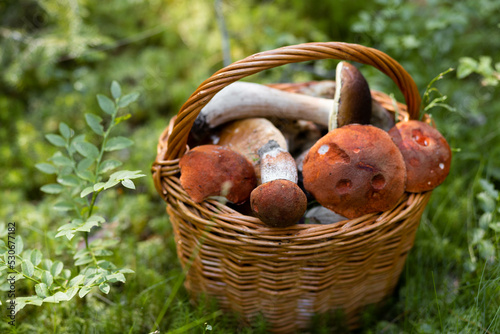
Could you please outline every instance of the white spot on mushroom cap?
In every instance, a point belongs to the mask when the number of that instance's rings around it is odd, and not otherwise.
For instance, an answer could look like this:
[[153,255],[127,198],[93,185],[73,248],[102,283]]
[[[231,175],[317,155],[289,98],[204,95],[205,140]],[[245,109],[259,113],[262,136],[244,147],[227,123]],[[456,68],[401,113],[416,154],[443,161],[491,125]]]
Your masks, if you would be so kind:
[[326,154],[329,150],[329,146],[325,144],[326,145],[322,145],[318,150],[318,152],[321,156],[322,155]]
[[439,168],[443,170],[445,166],[443,163],[440,163],[439,166]]

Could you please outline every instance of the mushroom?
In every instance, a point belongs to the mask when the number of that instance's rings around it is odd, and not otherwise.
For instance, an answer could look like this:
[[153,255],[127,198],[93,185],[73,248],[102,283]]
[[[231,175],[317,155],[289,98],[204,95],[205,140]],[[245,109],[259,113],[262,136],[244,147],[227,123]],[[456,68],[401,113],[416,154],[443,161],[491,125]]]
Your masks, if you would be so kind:
[[271,140],[258,151],[261,161],[261,184],[253,190],[250,196],[250,202],[252,210],[257,217],[268,226],[275,227],[288,227],[298,222],[306,210],[307,206],[307,198],[303,191],[298,187],[297,182],[298,176],[295,161],[289,152],[280,147],[276,141]]
[[[366,81],[356,67],[345,62],[340,62],[337,67],[336,98],[332,99],[323,98],[288,92],[258,84],[245,82],[235,82],[227,86],[215,95],[200,112],[192,128],[192,133],[206,133],[208,129],[214,128],[222,124],[233,120],[254,117],[276,117],[285,119],[306,120],[322,125],[338,127],[353,122],[367,125],[372,119],[377,123],[373,125],[389,130],[395,123],[386,124],[385,122],[390,121],[390,116],[387,116],[388,112],[377,103],[371,103],[371,97]],[[335,109],[338,105],[338,97],[342,91],[346,89],[345,85],[359,87],[360,84],[364,87],[358,91],[363,95],[363,105],[370,104],[370,108],[359,115],[355,109],[348,110],[349,114],[344,115],[342,107]],[[370,101],[366,101],[365,94]],[[358,99],[354,96],[353,100]],[[333,112],[334,116],[330,117]]]
[[264,118],[250,118],[235,121],[227,125],[220,131],[217,144],[228,147],[244,156],[253,165],[258,183],[260,183],[260,158],[258,152],[259,149],[266,144],[269,140],[273,140],[277,142],[279,146],[286,150],[288,149],[286,140],[282,133],[274,126],[272,122]]
[[406,163],[407,175],[407,181],[406,190],[409,192],[422,192],[431,190],[441,184],[446,178],[449,172],[451,161],[451,150],[446,140],[439,131],[428,124],[417,120],[411,120],[397,123],[388,133],[401,152]]
[[179,165],[181,172],[180,181],[182,186],[186,192],[194,202],[199,203],[210,196],[223,196],[233,203],[238,204],[245,202],[249,197],[251,192],[257,184],[255,173],[253,167],[245,157],[227,147],[216,145],[201,145],[190,150],[179,160]]
[[402,154],[392,140],[387,132],[370,125],[351,124],[333,130],[319,140],[310,150],[303,162],[303,181],[305,187],[321,205],[341,215],[351,219],[370,213],[388,210],[395,206],[405,191],[406,173],[405,165]]

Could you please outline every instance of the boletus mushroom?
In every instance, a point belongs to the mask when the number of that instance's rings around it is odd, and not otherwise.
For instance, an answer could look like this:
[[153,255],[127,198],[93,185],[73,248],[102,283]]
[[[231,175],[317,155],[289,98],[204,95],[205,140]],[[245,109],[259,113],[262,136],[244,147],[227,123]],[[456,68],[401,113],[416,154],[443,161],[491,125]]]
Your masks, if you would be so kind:
[[446,140],[439,131],[427,123],[415,120],[411,120],[397,123],[388,133],[401,152],[405,160],[407,173],[407,180],[406,191],[411,192],[422,192],[432,190],[443,182],[449,173],[451,161],[451,150]]
[[282,132],[275,127],[272,122],[264,118],[249,118],[235,121],[223,127],[218,136],[218,145],[226,146],[246,157],[249,162],[253,165],[257,179],[257,183],[260,184],[260,159],[258,150],[271,140],[276,141],[284,150],[288,149],[286,140]]
[[227,147],[216,145],[201,145],[190,150],[180,159],[179,164],[181,172],[180,181],[183,188],[193,201],[199,203],[208,197],[213,196],[222,196],[233,203],[240,204],[248,200],[251,192],[257,184],[254,168],[245,157]]
[[306,210],[307,206],[307,197],[297,184],[298,175],[294,158],[275,141],[271,140],[259,150],[259,154],[261,161],[261,184],[251,192],[250,201],[252,210],[257,217],[268,226],[273,227],[288,227],[298,222]]
[[303,162],[303,180],[305,189],[312,194],[321,205],[341,215],[351,219],[370,213],[388,210],[395,206],[405,191],[406,177],[406,169],[402,154],[392,140],[388,133],[376,127],[369,125],[350,124],[333,130],[319,140],[310,150]]
[[[389,130],[394,123],[387,124],[388,120],[387,111],[379,106],[377,102],[373,104],[370,92],[365,80],[357,68],[346,62],[340,62],[337,67],[337,76],[335,85],[336,93],[335,99],[315,97],[297,93],[288,92],[255,83],[241,82],[235,82],[229,85],[216,94],[203,108],[199,114],[192,128],[192,133],[204,133],[220,125],[233,120],[255,117],[274,117],[286,119],[311,121],[324,126],[337,127],[351,123],[368,124],[373,120],[378,123],[373,125]],[[358,99],[362,99],[362,105],[370,105],[369,110],[365,110],[362,114],[357,114],[355,109],[351,109],[347,115],[343,114],[344,110],[342,106],[343,102],[337,99],[341,92],[346,89],[353,90],[360,93],[359,97],[353,97],[353,104]],[[367,96],[370,101],[365,101]],[[372,113],[377,114],[372,118]]]

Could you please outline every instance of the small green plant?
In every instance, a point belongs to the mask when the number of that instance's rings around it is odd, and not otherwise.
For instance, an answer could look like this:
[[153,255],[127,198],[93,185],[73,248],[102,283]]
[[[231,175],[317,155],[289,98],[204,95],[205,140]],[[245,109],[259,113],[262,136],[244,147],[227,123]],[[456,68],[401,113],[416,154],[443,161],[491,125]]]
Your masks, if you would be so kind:
[[470,257],[466,264],[466,268],[471,271],[476,270],[478,258],[489,263],[494,263],[497,258],[497,245],[499,244],[500,226],[499,216],[500,212],[500,196],[499,192],[492,183],[482,177],[479,181],[480,191],[477,193],[476,198],[480,215],[476,226],[469,231],[469,253]]
[[121,86],[114,80],[111,85],[112,98],[102,95],[97,95],[98,103],[103,112],[109,116],[109,121],[105,121],[98,115],[91,113],[85,114],[86,123],[100,139],[99,147],[87,140],[84,135],[75,135],[74,130],[64,123],[59,123],[59,134],[48,134],[44,137],[53,145],[59,149],[47,162],[36,164],[36,168],[44,173],[56,175],[56,183],[47,184],[41,187],[42,192],[58,196],[52,209],[64,213],[65,223],[58,227],[55,238],[63,238],[56,243],[62,248],[61,254],[71,255],[74,261],[71,265],[58,260],[47,259],[39,249],[24,249],[23,241],[20,235],[9,235],[6,243],[0,239],[0,276],[3,282],[12,276],[16,281],[28,279],[34,286],[34,295],[27,297],[15,297],[16,313],[26,305],[41,305],[45,303],[57,303],[71,300],[77,293],[82,299],[96,286],[102,293],[108,294],[112,283],[126,281],[125,274],[134,273],[130,269],[118,267],[105,258],[113,254],[111,250],[119,241],[95,236],[93,242],[89,237],[92,230],[102,226],[106,222],[105,218],[97,214],[96,202],[102,192],[120,184],[129,189],[135,189],[134,179],[145,176],[141,171],[115,170],[123,164],[117,159],[105,159],[106,153],[121,150],[131,146],[134,141],[122,136],[111,136],[112,129],[132,116],[129,114],[119,115],[119,111],[138,99],[138,93],[122,95]]
[[463,57],[459,59],[459,65],[457,71],[457,77],[460,79],[464,78],[474,73],[478,74],[482,77],[481,84],[484,86],[497,86],[500,81],[500,61],[493,65],[492,62],[492,58],[488,56],[482,56],[477,60],[473,58],[469,57]]
[[445,101],[449,98],[447,96],[442,94],[437,88],[433,87],[436,82],[444,78],[445,75],[453,71],[453,68],[450,68],[445,71],[441,73],[430,81],[426,88],[426,90],[423,95],[422,100],[423,112],[426,113],[433,108],[437,107],[441,107],[446,109],[450,111],[454,111],[456,110]]

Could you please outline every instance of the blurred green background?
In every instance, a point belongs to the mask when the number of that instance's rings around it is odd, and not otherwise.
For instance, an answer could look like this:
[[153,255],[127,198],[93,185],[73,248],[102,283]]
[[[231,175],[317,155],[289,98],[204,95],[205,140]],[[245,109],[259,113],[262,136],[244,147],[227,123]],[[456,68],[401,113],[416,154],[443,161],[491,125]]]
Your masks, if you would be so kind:
[[[454,153],[451,173],[445,183],[435,190],[423,218],[416,240],[397,290],[384,310],[368,310],[363,319],[362,333],[435,333],[439,332],[500,333],[500,290],[498,200],[500,185],[500,103],[498,83],[500,79],[500,2],[495,0],[414,0],[338,1],[266,0],[183,1],[163,0],[1,0],[0,5],[0,201],[0,216],[3,222],[17,221],[26,246],[41,249],[48,256],[60,256],[56,243],[46,243],[64,218],[51,212],[52,199],[38,189],[44,184],[54,182],[53,177],[39,172],[34,165],[47,159],[55,152],[43,134],[56,132],[61,120],[80,132],[85,131],[84,113],[98,110],[96,93],[108,93],[111,80],[118,80],[124,92],[139,91],[142,97],[129,108],[133,116],[120,131],[137,143],[120,158],[128,160],[124,168],[148,172],[155,157],[158,137],[170,119],[201,82],[223,66],[223,41],[229,42],[232,61],[269,49],[305,42],[338,41],[363,44],[384,51],[402,64],[413,77],[422,94],[431,79],[450,68],[457,69],[437,82],[436,86],[453,110],[437,107],[430,111],[439,129],[449,141]],[[154,189],[151,178],[138,179],[138,191],[118,190],[101,201],[100,206],[110,222],[117,222],[116,234],[122,241],[115,260],[133,268],[137,273],[123,286],[117,285],[109,296],[93,298],[79,308],[58,304],[38,308],[30,306],[18,313],[18,326],[14,329],[4,324],[0,329],[18,333],[30,332],[99,333],[149,332],[181,270],[176,258],[171,228],[161,200]],[[219,316],[209,320],[210,328],[196,321],[217,310],[210,302],[197,307],[190,305],[182,288],[160,325],[162,333],[195,323],[187,332],[267,332],[263,320],[250,329],[239,328],[235,317]],[[257,82],[295,82],[333,78],[336,61],[319,61],[290,65],[255,75],[250,80]],[[376,70],[361,66],[372,88],[399,96],[395,85]],[[341,329],[327,316],[319,318],[311,332],[326,333]],[[221,3],[228,39],[224,40],[216,9],[216,3]],[[27,286],[19,288],[28,295],[34,292]]]

